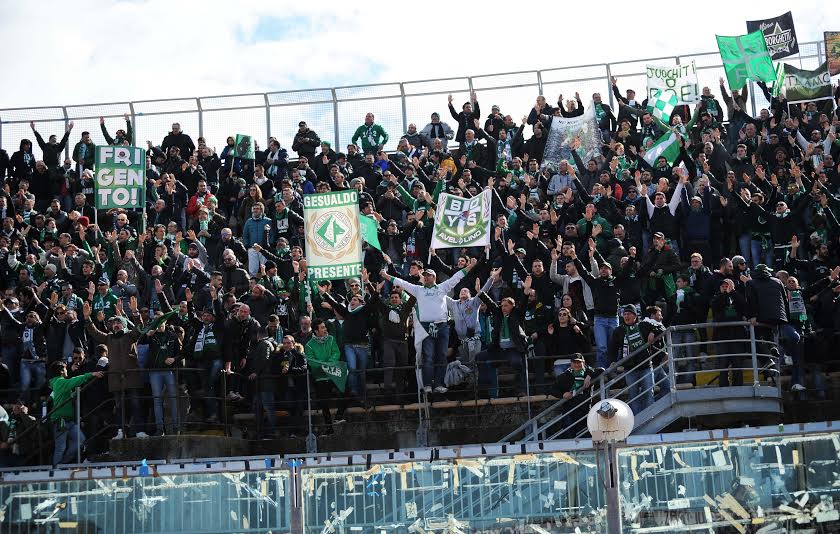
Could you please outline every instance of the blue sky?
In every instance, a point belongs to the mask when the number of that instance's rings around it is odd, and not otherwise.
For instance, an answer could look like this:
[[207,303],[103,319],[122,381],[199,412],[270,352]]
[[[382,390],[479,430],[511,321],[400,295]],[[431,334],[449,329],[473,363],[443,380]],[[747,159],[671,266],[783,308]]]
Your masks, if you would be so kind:
[[824,1],[737,3],[710,0],[694,8],[672,3],[674,10],[653,11],[647,3],[605,2],[596,9],[589,3],[555,4],[529,0],[487,3],[479,10],[474,3],[426,1],[412,4],[374,0],[362,3],[325,0],[314,2],[132,0],[124,1],[77,0],[72,2],[54,0],[37,3],[40,18],[35,16],[32,2],[6,2],[0,25],[0,41],[8,52],[3,59],[4,73],[21,73],[0,91],[0,108],[24,106],[239,93],[483,74],[715,50],[714,34],[743,34],[746,19],[773,16],[792,8],[800,41],[820,39],[824,30],[840,30],[840,11]]

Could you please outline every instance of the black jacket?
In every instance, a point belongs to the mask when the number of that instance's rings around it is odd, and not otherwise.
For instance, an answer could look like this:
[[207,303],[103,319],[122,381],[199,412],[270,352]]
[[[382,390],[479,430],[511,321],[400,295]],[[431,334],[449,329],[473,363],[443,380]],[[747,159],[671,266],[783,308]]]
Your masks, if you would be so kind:
[[[292,150],[296,152],[300,156],[305,156],[312,164],[317,147],[320,146],[321,140],[317,133],[309,129],[304,133],[302,134],[298,132],[295,134],[292,145]],[[310,141],[303,141],[308,138]]]
[[[36,160],[32,152],[31,143],[30,139],[22,139],[20,143],[20,150],[14,152],[9,161],[9,174],[18,180],[22,178],[31,176],[34,172]],[[29,143],[29,149],[25,151],[24,146]]]
[[53,169],[60,166],[61,159],[69,137],[70,132],[68,129],[65,133],[60,142],[55,144],[45,143],[40,133],[36,131],[34,132],[37,142],[43,153],[42,159],[49,169]]
[[472,104],[472,110],[469,114],[463,111],[457,113],[451,102],[448,105],[451,115],[458,123],[458,127],[455,140],[460,143],[464,142],[466,129],[470,129],[477,130],[473,122],[476,119],[480,119],[480,111],[478,102],[474,101]]
[[[607,353],[613,364],[623,359],[623,350],[625,339],[625,325],[622,319],[618,326],[613,332],[608,344],[608,349]],[[623,364],[624,370],[629,370],[637,365],[649,355],[648,351],[642,349],[630,361]],[[637,323],[639,325],[640,333],[646,344],[648,335],[653,331],[651,323],[642,321]]]
[[[486,292],[480,292],[479,297],[486,306],[488,311],[492,316],[492,339],[489,346],[494,349],[500,349],[500,336],[502,329],[503,314],[500,307]],[[515,307],[512,311],[508,318],[508,325],[509,331],[515,350],[522,352],[527,350],[528,343],[526,335],[522,325],[521,311],[520,307]]]
[[617,313],[619,301],[619,287],[615,277],[611,276],[607,278],[595,277],[584,266],[578,257],[574,259],[575,265],[579,274],[589,286],[593,296],[595,315],[600,316],[615,317]]
[[747,316],[751,318],[757,318],[758,322],[776,325],[788,322],[787,305],[787,300],[784,287],[780,279],[770,276],[761,277],[757,271],[746,285],[747,303]]
[[164,153],[168,153],[168,149],[173,146],[178,147],[180,151],[180,157],[186,161],[195,149],[195,146],[190,136],[184,133],[175,134],[170,132],[164,139],[161,145],[161,148]]

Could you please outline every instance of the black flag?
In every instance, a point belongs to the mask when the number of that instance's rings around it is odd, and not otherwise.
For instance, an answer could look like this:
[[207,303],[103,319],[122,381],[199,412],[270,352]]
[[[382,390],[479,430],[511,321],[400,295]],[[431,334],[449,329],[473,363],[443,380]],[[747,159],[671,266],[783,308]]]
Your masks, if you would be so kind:
[[795,32],[791,11],[777,17],[761,20],[747,21],[747,31],[749,33],[759,30],[763,33],[771,58],[775,60],[781,58],[797,54],[799,52],[798,41]]

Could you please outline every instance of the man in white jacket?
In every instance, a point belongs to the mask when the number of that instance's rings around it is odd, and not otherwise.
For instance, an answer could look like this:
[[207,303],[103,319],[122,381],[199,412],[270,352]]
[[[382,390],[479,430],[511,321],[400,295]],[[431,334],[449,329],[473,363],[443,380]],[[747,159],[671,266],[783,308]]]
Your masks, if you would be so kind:
[[448,307],[446,298],[452,290],[477,263],[477,258],[471,258],[465,268],[457,272],[447,280],[437,285],[435,271],[427,268],[421,272],[423,285],[415,285],[390,275],[384,271],[379,272],[382,278],[402,288],[417,299],[417,317],[428,336],[422,341],[422,379],[425,392],[445,393],[448,389],[443,385],[447,363],[446,358],[449,342]]

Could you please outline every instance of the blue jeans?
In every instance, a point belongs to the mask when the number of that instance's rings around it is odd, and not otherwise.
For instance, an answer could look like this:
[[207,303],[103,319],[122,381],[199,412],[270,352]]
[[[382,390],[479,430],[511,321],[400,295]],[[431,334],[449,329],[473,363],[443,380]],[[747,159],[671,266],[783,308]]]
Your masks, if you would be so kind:
[[746,264],[752,268],[755,267],[751,253],[752,236],[747,232],[746,234],[741,234],[738,238],[739,248],[740,254],[745,258]]
[[345,346],[345,357],[348,367],[350,390],[352,395],[361,396],[364,391],[366,381],[365,376],[370,351],[369,347],[349,344]]
[[28,402],[31,400],[30,389],[40,390],[44,385],[46,381],[46,362],[39,360],[22,360],[20,363],[20,381],[21,393],[24,401]]
[[63,425],[58,421],[53,421],[54,442],[53,465],[57,465],[63,463],[71,463],[76,456],[77,450],[85,440],[84,434],[74,421],[65,421]]
[[609,358],[607,354],[608,344],[613,332],[618,326],[618,319],[614,316],[604,316],[596,315],[594,318],[594,332],[596,344],[596,354],[597,366],[605,368],[609,368]]
[[480,390],[487,386],[489,398],[498,398],[498,371],[494,364],[506,362],[517,372],[518,378],[518,388],[523,393],[527,390],[526,375],[524,367],[525,363],[525,353],[510,347],[509,349],[490,349],[479,352],[476,356],[476,362],[478,366],[478,385]]
[[791,383],[804,385],[804,369],[803,365],[801,335],[798,329],[790,324],[782,324],[778,326],[779,334],[779,340],[785,354],[789,355],[792,358],[793,364]]
[[169,370],[158,370],[148,372],[154,403],[154,412],[156,428],[160,432],[164,432],[164,405],[163,392],[165,387],[166,392],[165,394],[168,401],[172,429],[177,432],[178,424],[178,409],[176,397],[177,387],[174,371]]
[[446,356],[449,343],[449,325],[446,323],[437,324],[437,333],[435,337],[430,336],[425,338],[422,343],[422,374],[423,386],[436,387],[445,387],[444,381],[447,361]]
[[[136,345],[138,360],[138,367],[142,369],[146,369],[148,364],[149,348],[150,348],[148,344],[138,344]],[[150,378],[148,374],[144,372],[144,382],[149,382]]]
[[751,256],[753,263],[752,267],[755,268],[756,264],[763,263],[766,265],[772,270],[774,267],[774,250],[771,243],[768,249],[762,249],[762,241],[753,239],[751,241]]
[[634,414],[639,414],[645,409],[653,403],[654,399],[652,385],[653,387],[653,376],[649,364],[643,364],[638,367],[625,373],[625,378],[628,388],[628,403]]
[[[214,417],[218,415],[219,400],[218,387],[221,376],[220,374],[223,367],[223,362],[220,358],[209,362],[201,362],[202,366],[208,371],[205,373],[201,373],[201,387],[204,392],[205,400],[205,417]],[[223,395],[227,392],[220,392]]]
[[657,399],[662,398],[670,393],[671,389],[670,379],[668,377],[668,363],[666,362],[654,368],[653,373],[653,383],[659,387],[659,391],[655,398]]
[[686,359],[696,357],[696,346],[692,345],[686,346],[676,346],[680,344],[696,342],[696,337],[694,331],[688,330],[672,331],[672,336],[673,350],[671,355],[674,359],[674,364],[678,373],[684,373],[676,377],[676,383],[694,383],[694,374],[698,368],[698,360]]

